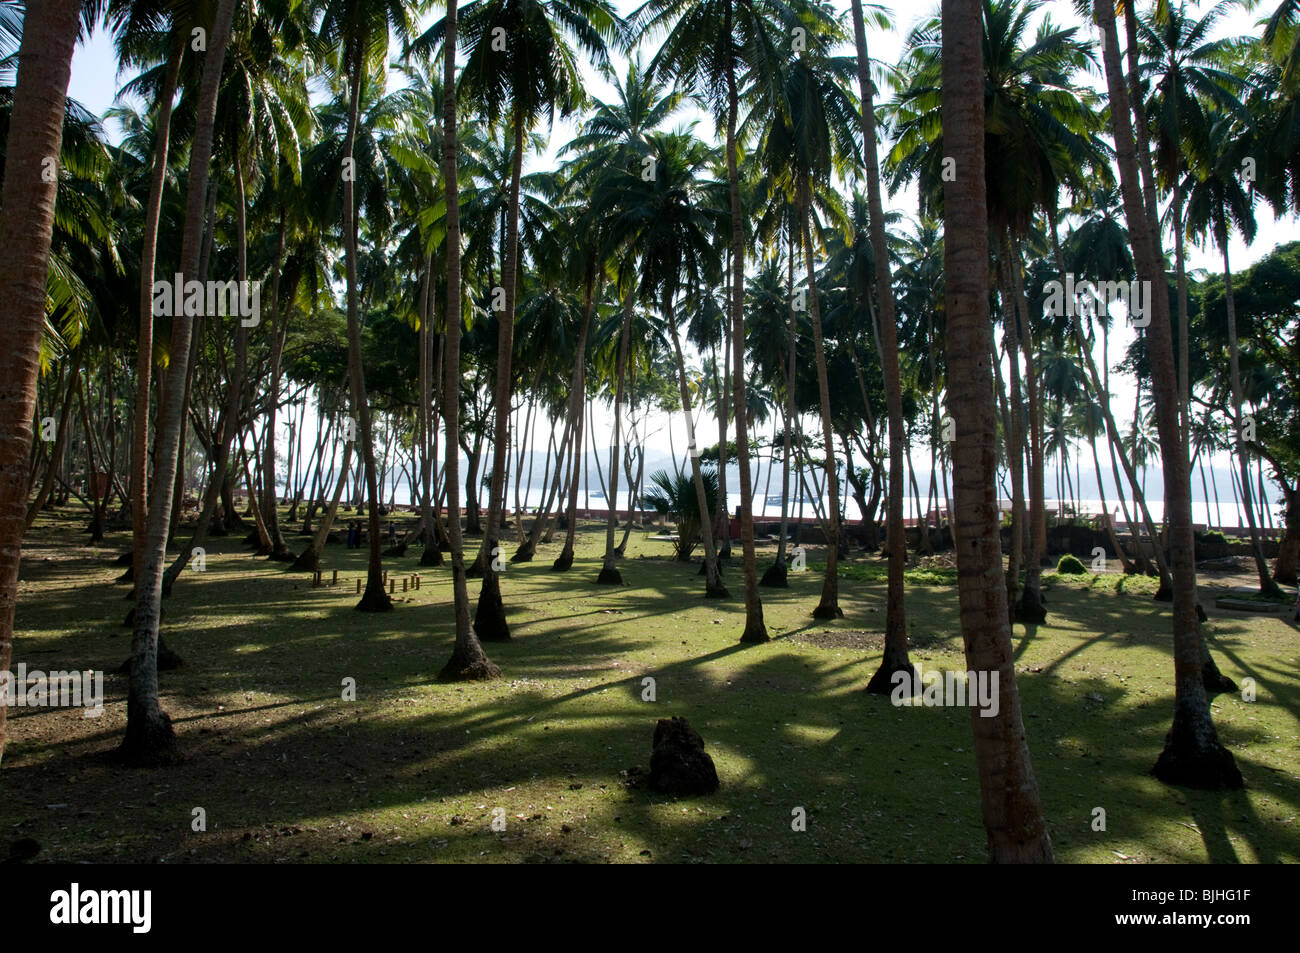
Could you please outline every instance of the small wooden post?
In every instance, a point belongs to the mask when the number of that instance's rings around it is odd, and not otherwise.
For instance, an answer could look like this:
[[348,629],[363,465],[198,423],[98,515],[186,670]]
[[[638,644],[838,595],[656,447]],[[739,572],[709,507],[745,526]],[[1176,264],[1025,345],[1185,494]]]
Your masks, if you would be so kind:
[[334,569],[332,573],[332,579],[331,586],[338,585],[338,570]]
[[408,591],[408,578],[403,578],[403,591],[404,593]]
[[395,579],[391,579],[389,582],[389,593],[392,594],[395,592]]
[[359,576],[356,581],[356,593],[359,594],[361,593],[361,580]]
[[418,590],[420,589],[421,581],[421,576],[417,573],[414,578],[415,585],[415,589]]
[[312,584],[313,588],[318,588],[321,583],[321,571],[317,571],[313,573],[313,582]]

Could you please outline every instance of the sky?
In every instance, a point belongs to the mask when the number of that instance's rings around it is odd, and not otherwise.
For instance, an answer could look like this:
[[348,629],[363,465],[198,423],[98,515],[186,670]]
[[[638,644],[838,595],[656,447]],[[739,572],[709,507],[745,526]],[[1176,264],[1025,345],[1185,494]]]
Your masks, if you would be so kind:
[[[102,30],[76,48],[69,94],[98,116],[113,105],[117,89],[131,77],[118,75],[110,36]],[[880,5],[890,13],[894,27],[882,30],[868,24],[868,43],[872,59],[890,65],[900,59],[909,29],[938,12],[938,3],[885,3]],[[1294,220],[1276,221],[1262,202],[1256,209],[1259,227],[1255,241],[1248,246],[1238,234],[1231,238],[1229,249],[1234,271],[1245,268],[1267,254],[1275,245],[1295,238]],[[1233,5],[1217,25],[1215,36],[1260,35],[1259,21],[1274,5],[1269,3],[1252,13]],[[1079,27],[1083,36],[1096,39],[1096,29],[1074,13],[1072,0],[1052,0],[1042,4],[1037,19],[1048,16],[1058,25]],[[686,445],[685,423],[678,415],[671,420],[660,417],[651,421],[649,447],[667,454],[670,428],[676,448]],[[1111,373],[1112,401],[1119,427],[1125,428],[1133,416],[1124,409],[1133,407],[1136,382],[1123,375]],[[550,134],[549,146],[542,155],[529,158],[527,170],[553,168],[557,153],[576,131],[571,123],[558,120]],[[1202,269],[1216,275],[1222,271],[1221,253],[1214,247],[1201,248],[1188,244],[1188,267],[1193,273]],[[1113,368],[1136,332],[1120,318],[1112,335],[1110,354]],[[909,189],[885,198],[886,209],[916,215],[916,191]],[[585,70],[589,92],[598,99],[613,99],[614,89],[592,69]],[[706,137],[713,133],[712,121],[697,112],[681,112],[679,121],[699,120],[698,133]],[[607,445],[613,430],[609,420],[603,420],[597,442]],[[637,6],[625,0],[615,0],[616,9],[625,16]],[[1104,92],[1104,78],[1098,74],[1083,79]],[[657,38],[647,38],[642,56],[652,55]],[[1227,457],[1214,459],[1215,469],[1227,469],[1232,463]],[[835,7],[844,12],[850,8],[847,0],[834,0]],[[1211,3],[1187,4],[1200,12],[1210,9]],[[614,57],[620,73],[625,65],[625,57]],[[442,15],[440,11],[425,18],[427,23]],[[1094,356],[1100,367],[1102,359],[1099,346]],[[118,132],[110,127],[108,135],[114,139]],[[843,52],[852,53],[851,43]]]

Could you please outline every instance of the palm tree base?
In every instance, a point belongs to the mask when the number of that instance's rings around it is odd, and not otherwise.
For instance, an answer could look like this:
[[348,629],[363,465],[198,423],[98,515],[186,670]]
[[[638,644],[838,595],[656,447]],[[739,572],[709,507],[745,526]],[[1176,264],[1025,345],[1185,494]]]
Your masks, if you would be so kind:
[[1174,724],[1167,736],[1165,746],[1150,773],[1165,784],[1208,790],[1241,789],[1244,785],[1244,781],[1231,753],[1216,741],[1200,741],[1192,728],[1181,724],[1176,711]]
[[180,762],[182,758],[169,716],[156,707],[153,712],[145,716],[129,718],[125,735],[122,742],[113,754],[114,759],[129,767],[151,768],[172,765]]
[[134,578],[133,566],[128,566],[126,570],[115,580],[115,583],[129,583],[133,582]]
[[297,557],[289,550],[287,546],[281,546],[274,549],[268,556],[268,561],[282,562],[292,564],[296,562]]
[[419,566],[442,566],[445,562],[440,547],[431,544],[425,546],[419,561]]
[[1014,621],[1024,624],[1042,624],[1046,621],[1047,612],[1040,597],[1034,598],[1027,589],[1019,601],[1014,606]]
[[720,582],[716,585],[706,585],[705,597],[712,599],[729,599],[731,595],[727,587]]
[[531,562],[535,555],[535,548],[527,541],[520,545],[511,558],[511,563],[522,563]]
[[1168,586],[1166,583],[1162,582],[1156,593],[1153,596],[1153,601],[1169,603],[1173,601],[1173,592],[1172,587]]
[[469,658],[457,648],[451,658],[438,675],[438,680],[444,682],[475,681],[486,681],[501,677],[501,670],[484,655],[473,658]]
[[567,548],[561,552],[559,557],[552,563],[552,570],[561,572],[567,571],[572,567],[574,559],[574,554],[571,549]]
[[480,642],[510,642],[511,637],[500,592],[498,575],[494,573],[485,577],[476,608],[474,619],[474,628]]
[[[870,694],[891,695],[900,689],[904,691],[906,697],[913,697],[920,689],[919,674],[907,658],[901,662],[893,663],[882,660],[882,664],[869,681],[865,691]],[[905,678],[896,677],[901,673]]]
[[820,620],[830,620],[842,618],[844,614],[842,609],[836,604],[819,603],[812,613],[813,617]]
[[762,644],[772,641],[761,618],[760,618],[757,622],[751,625],[747,623],[746,627],[739,641],[742,644]]
[[789,588],[788,571],[785,565],[777,563],[767,569],[764,573],[759,582],[760,586],[771,588]]
[[391,599],[383,588],[382,583],[376,586],[368,583],[361,599],[355,607],[356,611],[367,612],[383,612],[392,611],[394,607]]
[[606,567],[601,569],[596,580],[597,584],[610,585],[623,585],[624,581],[620,572],[615,568]]
[[310,572],[314,573],[320,571],[319,555],[313,548],[309,548],[299,555],[290,566],[290,571]]

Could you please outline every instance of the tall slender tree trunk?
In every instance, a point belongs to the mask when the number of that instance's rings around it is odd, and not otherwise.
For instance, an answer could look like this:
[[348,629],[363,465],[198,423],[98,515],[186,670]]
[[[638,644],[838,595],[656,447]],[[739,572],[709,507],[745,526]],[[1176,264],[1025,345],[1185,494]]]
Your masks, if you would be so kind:
[[[1255,561],[1261,595],[1280,595],[1281,591],[1272,577],[1263,552],[1251,485],[1250,464],[1250,451],[1246,437],[1246,427],[1240,369],[1240,354],[1232,277],[1229,260],[1227,226],[1218,229],[1218,237],[1223,256],[1231,383],[1234,420],[1236,424],[1236,454],[1241,479],[1242,503],[1250,533],[1252,553]],[[1261,498],[1261,510],[1265,504]]]
[[947,153],[958,158],[957,180],[944,186],[948,385],[955,426],[954,457],[954,519],[960,612],[968,668],[979,678],[997,678],[998,713],[970,709],[990,858],[995,862],[1050,862],[1053,858],[1024,732],[1014,666],[1006,592],[1002,576],[995,474],[995,406],[991,374],[992,328],[988,313],[988,239],[985,179],[981,4],[976,0],[942,0],[942,123]]
[[701,534],[705,550],[706,597],[715,598],[726,598],[730,595],[720,576],[706,492],[702,476],[685,364],[671,298],[667,297],[664,307],[665,318],[670,330],[678,374],[679,392],[688,433],[688,444],[687,453],[690,463],[700,519]]
[[[736,422],[737,458],[741,502],[740,511],[742,553],[746,612],[745,626],[740,639],[743,644],[761,644],[770,640],[764,621],[762,604],[758,589],[752,505],[753,496],[748,427],[748,407],[745,376],[745,337],[743,317],[744,277],[744,258],[743,209],[740,195],[736,135],[738,103],[734,60],[729,59],[727,75],[728,93],[727,139],[726,144],[731,222],[730,334],[732,351],[733,403]],[[724,478],[725,438],[720,447],[720,495],[725,515],[727,510]],[[723,531],[729,535],[728,523],[724,517]]]
[[172,111],[184,49],[184,38],[178,33],[173,43],[158,103],[152,176],[143,226],[136,367],[136,383],[130,479],[133,538],[132,578],[138,579],[147,530],[149,418],[153,353],[153,288],[159,227],[168,160]]
[[801,173],[798,188],[800,217],[805,255],[808,300],[814,339],[821,419],[826,458],[825,462],[829,504],[825,522],[827,542],[827,565],[820,602],[813,612],[814,618],[831,619],[844,615],[838,604],[839,492],[839,483],[835,453],[827,367],[822,328],[818,290],[815,282],[814,249],[810,225],[811,211],[810,187],[806,173]]
[[455,629],[455,639],[451,657],[438,676],[444,681],[493,679],[500,676],[500,669],[488,659],[471,624],[460,510],[459,483],[460,424],[459,420],[461,324],[462,320],[461,241],[459,218],[458,155],[456,97],[457,0],[447,0],[443,55],[443,169],[446,212],[446,335],[443,403],[446,452],[444,479],[448,505],[448,530],[450,535]]
[[569,403],[569,416],[573,432],[571,477],[569,485],[566,512],[566,537],[560,554],[551,567],[557,571],[567,571],[573,563],[577,523],[577,501],[579,486],[579,477],[584,459],[584,425],[586,374],[586,356],[588,335],[595,304],[596,277],[598,250],[591,249],[584,286],[584,314],[582,328],[576,345]]
[[1197,620],[1188,458],[1182,451],[1178,405],[1178,389],[1167,287],[1158,238],[1151,229],[1140,187],[1129,100],[1123,80],[1113,5],[1109,0],[1094,0],[1094,16],[1103,36],[1102,50],[1124,206],[1139,279],[1150,288],[1150,325],[1145,329],[1161,443],[1173,586],[1173,621],[1175,676],[1175,701],[1172,725],[1153,773],[1164,782],[1214,789],[1242,787],[1243,780],[1231,754],[1219,743],[1202,680],[1204,648]]
[[[906,544],[903,523],[903,469],[904,441],[901,378],[899,366],[896,312],[885,230],[876,141],[873,87],[869,74],[870,62],[861,0],[852,0],[851,9],[857,57],[857,76],[861,101],[861,116],[877,308],[881,366],[884,380],[889,428],[889,467],[887,513],[888,568],[884,649],[880,666],[868,683],[866,691],[881,694],[892,693],[896,684],[895,673],[903,672],[911,686],[915,673],[909,656],[905,616],[904,583]],[[928,536],[928,526],[921,531]]]
[[[118,753],[127,763],[141,765],[164,763],[176,757],[175,738],[169,717],[161,710],[158,693],[159,618],[169,516],[184,410],[184,397],[192,322],[187,316],[176,316],[173,320],[170,363],[166,380],[165,399],[161,401],[155,456],[155,474],[147,520],[147,543],[140,560],[141,571],[136,575],[136,607],[126,731]],[[219,0],[203,66],[187,180],[186,214],[180,259],[182,276],[198,274],[219,85],[237,0]]]
[[[32,426],[39,368],[39,346],[45,323],[46,293],[57,184],[48,173],[48,160],[60,156],[67,92],[82,3],[77,0],[48,0],[28,5],[25,16],[6,149],[3,193],[0,197],[0,245],[9,257],[0,273],[0,443],[0,671],[9,672],[12,655],[13,622],[28,490],[27,461],[33,438]],[[0,704],[0,761],[4,754],[6,706]]]
[[614,410],[612,418],[613,432],[609,459],[610,477],[606,498],[608,509],[606,528],[606,544],[602,567],[597,578],[599,584],[622,585],[623,578],[616,565],[615,534],[618,514],[617,503],[619,480],[619,458],[621,442],[622,414],[634,300],[631,286],[624,293],[623,316],[616,371],[616,384]]
[[[271,284],[271,347],[269,377],[270,383],[268,398],[262,463],[263,503],[263,516],[272,547],[270,558],[277,561],[292,561],[294,557],[284,540],[277,511],[276,476],[276,426],[279,397],[282,379],[282,354],[288,323],[288,309],[282,309],[280,301],[280,283],[286,240],[286,210],[281,207]],[[286,497],[289,495],[292,457],[285,476]]]
[[[343,226],[345,246],[349,378],[360,441],[368,507],[368,531],[369,559],[365,590],[356,608],[364,612],[392,611],[393,604],[383,585],[378,490],[371,415],[367,396],[362,355],[358,287],[358,243],[354,173],[343,176]],[[349,54],[349,73],[350,99],[345,155],[349,160],[353,157],[360,110],[361,88],[365,78],[364,51],[358,42],[354,41]]]
[[516,107],[513,117],[514,150],[508,200],[507,244],[502,276],[505,306],[499,317],[495,396],[493,459],[490,483],[487,527],[478,559],[483,569],[483,578],[475,615],[475,630],[482,641],[509,641],[510,634],[500,590],[500,573],[506,564],[500,548],[500,540],[509,444],[512,385],[512,365],[515,313],[518,288],[519,222],[519,199],[524,141],[524,115]]

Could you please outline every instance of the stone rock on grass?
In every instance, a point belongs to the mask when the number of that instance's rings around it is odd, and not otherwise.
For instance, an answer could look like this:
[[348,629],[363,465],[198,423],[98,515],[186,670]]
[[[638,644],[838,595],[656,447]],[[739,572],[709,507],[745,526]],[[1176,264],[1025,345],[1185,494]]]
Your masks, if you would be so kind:
[[669,719],[661,719],[657,722],[654,734],[649,786],[658,793],[684,795],[708,794],[717,790],[719,783],[713,759],[705,752],[703,739],[685,718],[676,717]]

